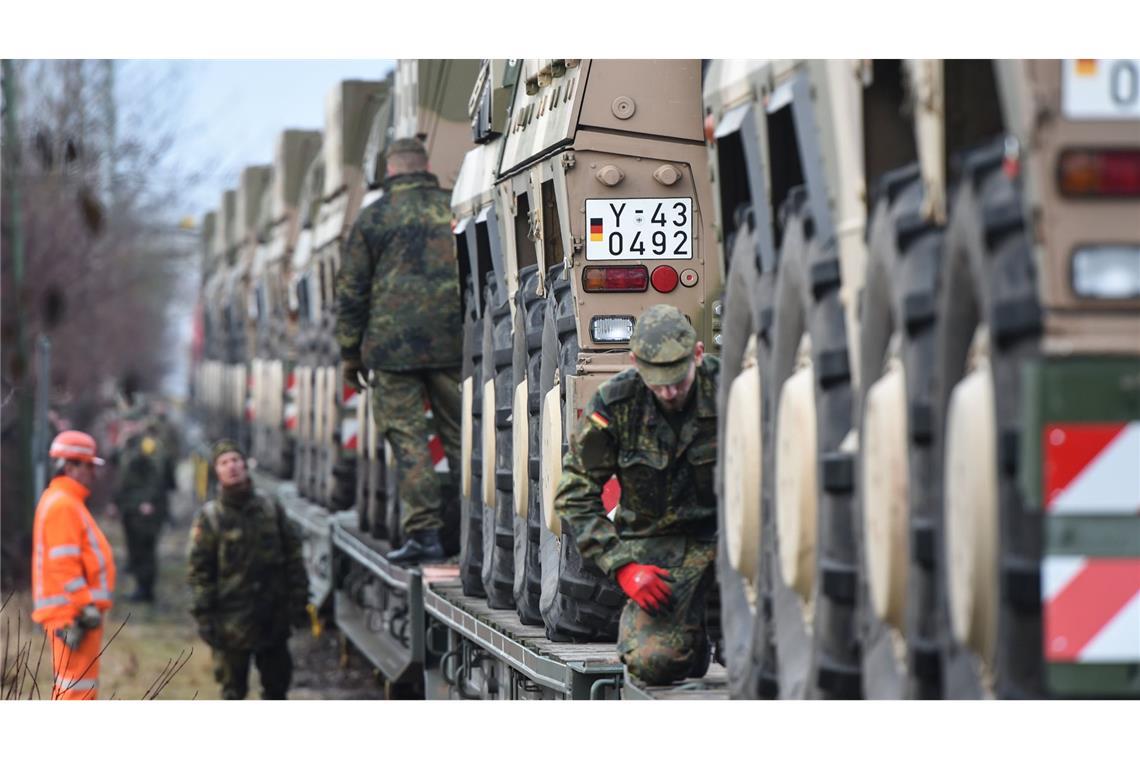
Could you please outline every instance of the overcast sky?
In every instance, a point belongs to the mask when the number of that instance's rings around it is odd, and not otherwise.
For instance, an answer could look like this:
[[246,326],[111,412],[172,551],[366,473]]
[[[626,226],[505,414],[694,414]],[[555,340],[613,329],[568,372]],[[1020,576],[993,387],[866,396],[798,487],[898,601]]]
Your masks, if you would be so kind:
[[[160,108],[173,129],[173,146],[158,171],[186,181],[185,208],[170,209],[171,220],[191,217],[197,226],[205,213],[216,208],[223,190],[235,187],[243,166],[272,163],[276,136],[286,128],[324,129],[326,94],[340,81],[347,79],[382,79],[394,66],[394,60],[241,61],[122,61],[116,68],[117,101],[125,122],[140,108]],[[172,347],[175,364],[164,385],[169,393],[178,396],[185,394],[193,309],[198,284],[195,277],[179,292],[167,313],[175,325],[176,345]],[[142,100],[141,93],[155,93],[153,99]]]
[[[125,68],[152,67],[173,72],[174,90],[182,100],[178,108],[181,125],[169,160],[182,172],[203,171],[205,176],[190,195],[191,205],[177,215],[191,215],[198,221],[204,213],[215,208],[223,190],[235,186],[241,169],[246,165],[272,163],[276,136],[286,128],[323,129],[325,97],[335,84],[344,79],[381,79],[394,67],[394,60],[183,61],[129,62]],[[130,97],[120,86],[119,97]]]

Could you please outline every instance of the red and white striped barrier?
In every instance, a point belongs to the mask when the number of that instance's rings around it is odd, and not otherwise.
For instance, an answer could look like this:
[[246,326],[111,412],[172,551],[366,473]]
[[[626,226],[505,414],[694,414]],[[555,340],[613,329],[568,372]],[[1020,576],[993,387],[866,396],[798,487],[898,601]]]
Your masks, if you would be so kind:
[[1048,424],[1043,431],[1044,469],[1044,508],[1050,515],[1134,515],[1140,512],[1140,421],[1104,424]]
[[1115,663],[1140,661],[1140,558],[1117,558],[1070,556],[1047,556],[1042,563],[1042,590],[1044,625],[1044,653],[1046,661],[1060,663]]
[[286,430],[293,431],[297,430],[298,420],[298,391],[296,373],[295,371],[289,371],[286,381],[284,415],[284,422]]
[[360,403],[360,393],[354,388],[346,383],[342,383],[340,437],[342,450],[354,452],[358,450],[360,427],[356,415],[356,411]]

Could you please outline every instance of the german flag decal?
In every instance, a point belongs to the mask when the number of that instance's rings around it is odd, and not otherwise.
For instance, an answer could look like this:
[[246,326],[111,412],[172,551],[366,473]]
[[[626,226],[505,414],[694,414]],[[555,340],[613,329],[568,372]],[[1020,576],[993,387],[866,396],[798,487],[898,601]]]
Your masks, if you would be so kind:
[[590,218],[590,238],[591,242],[601,242],[603,239],[603,218]]
[[608,420],[598,412],[594,412],[589,417],[590,421],[602,429],[606,429],[610,424]]

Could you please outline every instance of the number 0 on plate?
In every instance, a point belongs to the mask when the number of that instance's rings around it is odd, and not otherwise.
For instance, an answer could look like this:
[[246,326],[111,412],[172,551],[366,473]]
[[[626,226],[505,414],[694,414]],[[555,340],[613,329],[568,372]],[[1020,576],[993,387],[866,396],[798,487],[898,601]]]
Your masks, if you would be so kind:
[[586,199],[586,257],[588,261],[659,260],[693,259],[692,230],[692,198],[628,198],[624,199]]

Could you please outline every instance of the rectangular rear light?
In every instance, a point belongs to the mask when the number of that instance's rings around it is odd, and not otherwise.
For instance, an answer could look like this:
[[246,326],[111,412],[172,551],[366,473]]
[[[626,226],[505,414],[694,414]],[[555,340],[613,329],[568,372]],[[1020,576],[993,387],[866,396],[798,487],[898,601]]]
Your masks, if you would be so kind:
[[1104,245],[1078,248],[1072,256],[1072,287],[1077,296],[1087,298],[1119,300],[1140,298],[1140,245]]
[[589,293],[608,292],[643,292],[647,290],[649,280],[648,269],[642,264],[632,266],[588,266],[583,269],[582,279],[584,291]]
[[1061,194],[1068,197],[1140,197],[1140,149],[1069,149],[1062,152],[1058,162],[1058,184]]
[[598,343],[624,343],[630,340],[634,323],[633,316],[595,316],[591,322],[591,334],[594,341]]

